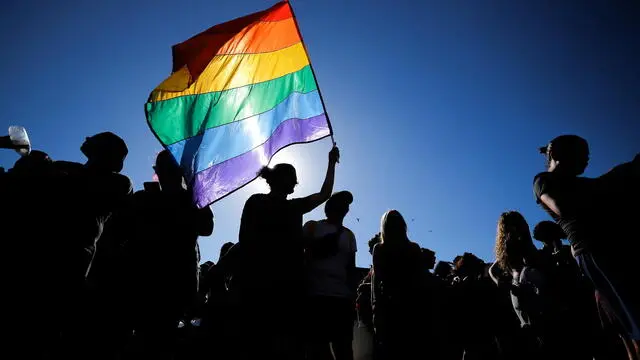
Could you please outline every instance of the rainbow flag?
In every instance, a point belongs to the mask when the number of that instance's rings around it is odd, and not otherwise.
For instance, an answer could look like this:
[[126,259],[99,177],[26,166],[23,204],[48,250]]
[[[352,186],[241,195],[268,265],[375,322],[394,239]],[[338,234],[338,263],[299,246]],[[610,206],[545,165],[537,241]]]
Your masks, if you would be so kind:
[[173,73],[152,91],[145,107],[148,124],[158,139],[173,155],[184,171],[186,179],[193,187],[194,201],[200,207],[206,206],[228,195],[255,179],[260,168],[266,165],[277,151],[292,144],[312,142],[331,135],[331,129],[312,68],[289,3],[281,2],[268,9],[217,25],[173,47]]

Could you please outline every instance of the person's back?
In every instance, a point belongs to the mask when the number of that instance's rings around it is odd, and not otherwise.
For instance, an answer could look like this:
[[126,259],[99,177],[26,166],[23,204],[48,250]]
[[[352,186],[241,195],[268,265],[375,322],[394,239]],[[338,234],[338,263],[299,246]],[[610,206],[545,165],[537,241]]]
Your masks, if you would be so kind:
[[306,271],[307,301],[309,334],[308,343],[308,357],[322,358],[323,354],[329,354],[332,347],[337,360],[344,359],[348,360],[353,358],[352,349],[353,329],[355,317],[354,290],[351,285],[355,274],[355,256],[357,249],[355,236],[350,230],[342,225],[345,217],[353,200],[351,193],[344,191],[332,195],[325,205],[326,220],[308,222],[304,227],[307,257]]
[[423,307],[421,256],[420,248],[416,243],[409,242],[402,244],[377,244],[374,250],[373,308],[373,319],[376,336],[380,343],[380,359],[407,358],[417,358],[424,351],[423,347],[427,330],[424,326],[425,316],[427,312]]
[[377,245],[374,254],[374,265],[376,280],[380,282],[381,292],[384,298],[409,298],[421,285],[422,276],[420,247],[416,243],[410,242],[402,244],[395,244],[389,245],[381,244]]
[[355,237],[353,233],[347,228],[341,229],[340,227],[323,220],[316,222],[308,223],[304,227],[312,234],[308,234],[315,238],[320,238],[337,233],[336,238],[336,253],[325,256],[312,256],[308,258],[306,267],[307,275],[306,281],[307,289],[307,294],[311,296],[329,296],[345,298],[353,298],[353,290],[349,285],[351,273],[349,268],[353,263],[353,257],[357,249]]
[[[303,212],[299,210],[298,204],[300,199],[277,199],[264,194],[255,194],[250,197],[245,206],[242,219],[239,241],[243,249],[243,262],[237,281],[249,288],[256,287],[256,291],[267,291],[274,294],[286,289],[293,285],[300,285],[301,277],[297,279],[303,270],[304,256],[302,237],[302,218]],[[258,279],[253,276],[257,273],[262,273]]]
[[303,356],[302,334],[299,330],[299,318],[304,292],[304,249],[302,225],[303,215],[311,211],[331,197],[335,172],[335,166],[339,159],[339,150],[334,147],[330,152],[326,176],[320,192],[302,198],[288,199],[298,182],[295,168],[289,164],[277,164],[274,168],[264,167],[258,174],[268,182],[271,191],[267,194],[254,194],[246,201],[242,214],[239,235],[239,245],[232,282],[232,293],[237,297],[240,308],[239,322],[249,325],[243,329],[241,342],[251,342],[254,346],[241,349],[238,354],[239,358],[253,359],[257,356],[291,359]]
[[420,247],[408,239],[406,223],[399,212],[392,210],[384,214],[381,223],[381,243],[375,246],[373,253],[373,307],[375,332],[380,342],[381,359],[404,358],[418,358],[424,350],[422,347],[426,328],[414,325],[424,323],[428,312],[423,308],[424,290],[424,276],[425,272],[423,258]]

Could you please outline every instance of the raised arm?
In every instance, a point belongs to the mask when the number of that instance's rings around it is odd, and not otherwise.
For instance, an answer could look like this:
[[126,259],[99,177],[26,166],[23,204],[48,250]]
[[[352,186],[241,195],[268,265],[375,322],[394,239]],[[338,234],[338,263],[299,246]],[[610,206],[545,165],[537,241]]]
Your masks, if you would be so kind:
[[339,160],[340,155],[338,148],[334,146],[329,153],[329,160],[326,175],[320,192],[311,195],[300,199],[302,213],[308,213],[329,199],[333,190],[335,174],[335,167]]

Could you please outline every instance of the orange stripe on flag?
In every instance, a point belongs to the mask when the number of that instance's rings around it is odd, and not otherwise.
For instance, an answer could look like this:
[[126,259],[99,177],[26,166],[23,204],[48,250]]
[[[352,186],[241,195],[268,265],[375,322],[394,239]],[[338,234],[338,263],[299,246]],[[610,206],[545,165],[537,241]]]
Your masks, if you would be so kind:
[[[296,29],[290,6],[285,2],[280,2],[269,9],[214,26],[182,43],[173,46],[173,72],[181,71],[186,66],[189,72],[191,81],[195,81],[214,56],[225,54],[252,53],[273,51],[281,49],[300,41]],[[281,39],[272,39],[264,35],[285,36]],[[243,40],[242,36],[253,35],[251,39]],[[270,39],[264,46],[260,43],[266,38]],[[261,40],[255,43],[251,40]]]

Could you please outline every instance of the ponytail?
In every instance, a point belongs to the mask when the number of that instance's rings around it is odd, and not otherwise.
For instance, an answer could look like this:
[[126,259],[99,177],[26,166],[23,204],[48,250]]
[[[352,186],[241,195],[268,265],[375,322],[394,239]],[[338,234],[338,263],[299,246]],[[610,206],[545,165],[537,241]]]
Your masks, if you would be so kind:
[[263,166],[258,173],[258,176],[264,179],[269,183],[269,182],[272,177],[273,173],[273,169],[272,169],[267,166]]

